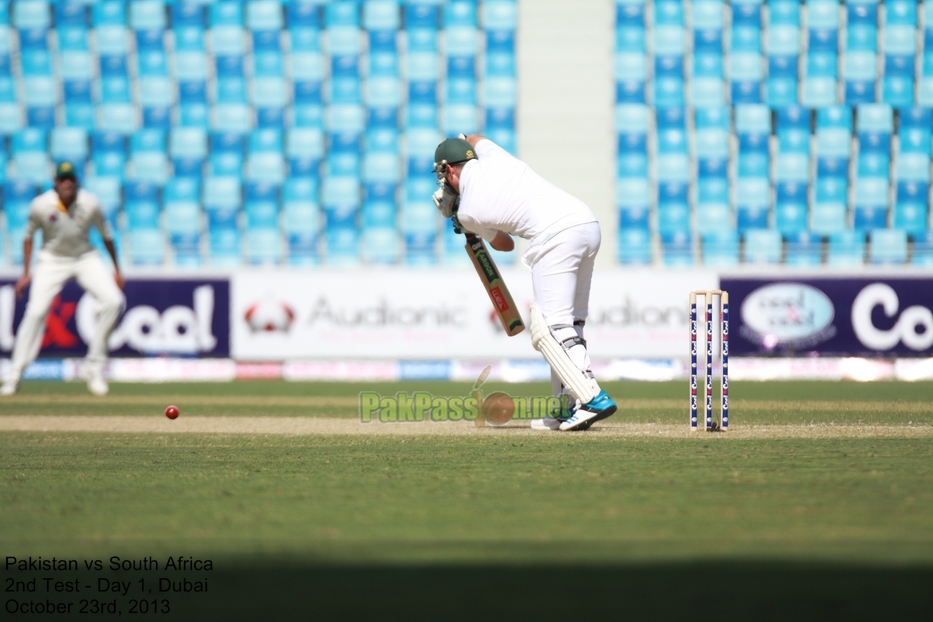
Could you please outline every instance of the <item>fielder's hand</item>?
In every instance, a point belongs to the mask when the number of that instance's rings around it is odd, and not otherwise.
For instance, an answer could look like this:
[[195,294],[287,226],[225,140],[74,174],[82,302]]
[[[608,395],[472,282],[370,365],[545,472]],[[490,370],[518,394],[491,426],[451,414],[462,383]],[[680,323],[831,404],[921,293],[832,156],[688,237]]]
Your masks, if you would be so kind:
[[435,204],[445,218],[449,218],[456,213],[460,201],[460,197],[446,182],[443,186],[439,187],[432,197]]
[[19,278],[14,286],[14,290],[16,298],[21,298],[25,289],[29,284],[31,280],[31,276],[29,274],[25,274]]

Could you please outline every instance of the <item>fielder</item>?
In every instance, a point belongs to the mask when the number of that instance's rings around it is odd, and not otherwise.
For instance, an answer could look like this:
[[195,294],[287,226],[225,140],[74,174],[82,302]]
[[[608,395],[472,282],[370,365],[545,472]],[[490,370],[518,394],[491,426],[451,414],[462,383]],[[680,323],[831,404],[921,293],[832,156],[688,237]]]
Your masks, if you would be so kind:
[[570,395],[570,408],[531,423],[534,429],[584,430],[617,411],[617,405],[599,386],[590,368],[590,361],[583,335],[595,258],[600,247],[601,235],[597,219],[587,205],[543,179],[522,162],[488,139],[479,135],[462,136],[441,141],[435,152],[435,169],[440,187],[434,196],[435,203],[445,217],[452,218],[456,231],[465,230],[484,238],[498,251],[513,251],[513,234],[531,241],[522,259],[531,268],[534,294],[530,325],[532,344],[550,364],[554,396]]
[[[103,374],[107,356],[107,341],[124,305],[123,287],[124,281],[119,269],[111,230],[96,196],[78,187],[78,180],[73,165],[67,161],[57,165],[53,189],[41,194],[32,201],[23,244],[23,274],[14,287],[18,298],[32,281],[28,303],[18,329],[8,377],[0,389],[0,395],[16,394],[24,370],[39,354],[45,327],[45,321],[53,301],[70,278],[75,278],[79,284],[96,298],[100,306],[96,331],[90,344],[82,374],[91,393],[103,396],[110,390]],[[88,240],[91,225],[96,226],[116,269],[112,274]],[[33,246],[33,236],[37,229],[42,229],[43,241],[34,275],[29,274]]]

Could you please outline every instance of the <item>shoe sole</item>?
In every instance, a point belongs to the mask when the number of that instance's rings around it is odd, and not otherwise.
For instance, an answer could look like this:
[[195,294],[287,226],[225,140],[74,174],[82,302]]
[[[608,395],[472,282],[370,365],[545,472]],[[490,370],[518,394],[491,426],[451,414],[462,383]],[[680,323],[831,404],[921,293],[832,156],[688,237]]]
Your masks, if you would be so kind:
[[587,430],[595,423],[611,416],[618,410],[617,405],[614,405],[596,414],[595,416],[588,419],[573,427],[560,431],[583,431]]

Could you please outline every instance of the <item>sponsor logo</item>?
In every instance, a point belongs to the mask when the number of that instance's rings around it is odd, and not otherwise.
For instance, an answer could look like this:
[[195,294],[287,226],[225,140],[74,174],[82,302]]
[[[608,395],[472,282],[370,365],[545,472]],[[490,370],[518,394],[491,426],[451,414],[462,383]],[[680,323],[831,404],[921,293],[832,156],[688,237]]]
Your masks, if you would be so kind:
[[495,302],[496,307],[500,312],[504,312],[509,310],[509,306],[506,300],[499,287],[493,287],[490,291],[492,297]]
[[306,323],[310,326],[322,324],[344,327],[368,327],[373,328],[396,327],[421,327],[434,325],[438,327],[457,326],[465,326],[467,322],[465,316],[465,308],[441,306],[407,307],[394,306],[384,299],[373,305],[366,307],[346,308],[336,307],[325,297],[320,297],[312,306]]
[[45,332],[41,347],[56,346],[66,348],[76,347],[79,338],[68,329],[67,324],[75,313],[77,304],[73,302],[62,302],[60,294],[54,298],[49,314],[46,319]]
[[295,318],[295,314],[291,307],[284,302],[264,300],[253,304],[247,310],[244,317],[252,333],[263,332],[279,332],[288,333]]
[[[109,338],[108,344],[109,350],[116,350],[124,346],[149,354],[194,354],[211,351],[217,346],[217,340],[212,331],[212,321],[214,310],[214,288],[208,284],[194,289],[192,307],[178,305],[169,307],[161,312],[150,305],[139,305],[129,308]],[[77,304],[76,323],[79,334],[86,344],[90,342],[96,329],[98,304],[92,296],[84,294]]]
[[886,317],[893,318],[898,314],[900,302],[896,292],[888,284],[874,283],[861,290],[853,302],[851,313],[851,320],[854,332],[861,343],[872,350],[881,351],[889,350],[901,343],[912,350],[923,351],[933,347],[933,313],[929,308],[918,305],[908,307],[901,311],[893,327],[888,330],[882,330],[876,327],[872,319],[872,311],[880,305]]
[[834,307],[827,295],[817,288],[808,285],[795,283],[776,283],[756,289],[743,302],[740,312],[744,325],[741,331],[742,336],[770,350],[779,346],[800,347],[809,347],[828,340],[836,334],[836,329],[832,324],[835,312]]

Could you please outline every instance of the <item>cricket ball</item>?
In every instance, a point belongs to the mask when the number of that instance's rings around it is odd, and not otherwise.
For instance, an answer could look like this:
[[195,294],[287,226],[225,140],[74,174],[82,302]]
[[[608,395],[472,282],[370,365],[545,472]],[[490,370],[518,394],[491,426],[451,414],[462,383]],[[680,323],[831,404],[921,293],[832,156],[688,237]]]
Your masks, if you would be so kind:
[[165,416],[170,419],[175,420],[179,415],[179,409],[173,405],[169,405],[165,410]]
[[503,425],[510,421],[514,413],[515,406],[511,396],[501,392],[494,392],[484,398],[482,406],[483,414],[487,423],[494,425]]

